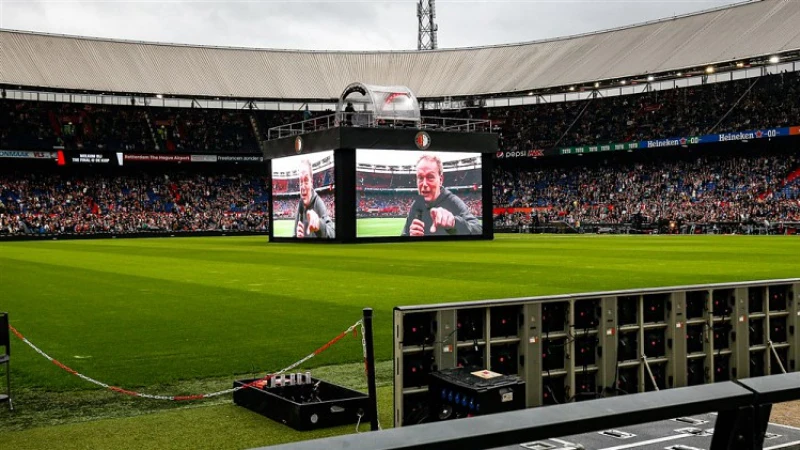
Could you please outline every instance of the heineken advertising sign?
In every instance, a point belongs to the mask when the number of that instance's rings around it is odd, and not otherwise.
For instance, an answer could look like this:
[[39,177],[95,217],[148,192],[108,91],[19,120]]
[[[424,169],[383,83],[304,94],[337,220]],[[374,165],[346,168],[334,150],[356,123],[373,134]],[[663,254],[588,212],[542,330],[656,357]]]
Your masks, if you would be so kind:
[[643,141],[584,146],[564,147],[548,150],[505,152],[498,152],[497,157],[502,158],[525,157],[549,155],[570,155],[617,151],[628,151],[644,149],[678,147],[725,142],[744,142],[758,139],[783,137],[793,135],[800,135],[800,126],[773,128],[714,134],[699,136],[676,137]]

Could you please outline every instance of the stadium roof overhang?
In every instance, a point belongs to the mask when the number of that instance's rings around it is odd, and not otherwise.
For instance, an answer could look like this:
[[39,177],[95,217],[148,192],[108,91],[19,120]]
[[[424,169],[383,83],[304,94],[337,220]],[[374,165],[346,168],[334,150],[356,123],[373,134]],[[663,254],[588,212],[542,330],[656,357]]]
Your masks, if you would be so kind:
[[602,32],[536,42],[487,47],[423,51],[366,52],[300,51],[187,46],[73,37],[0,30],[0,85],[32,89],[98,93],[141,94],[200,98],[333,101],[353,79],[376,84],[408,86],[420,99],[507,95],[641,78],[675,76],[686,71],[739,64],[759,64],[776,55],[783,59],[800,57],[800,1],[763,0]]

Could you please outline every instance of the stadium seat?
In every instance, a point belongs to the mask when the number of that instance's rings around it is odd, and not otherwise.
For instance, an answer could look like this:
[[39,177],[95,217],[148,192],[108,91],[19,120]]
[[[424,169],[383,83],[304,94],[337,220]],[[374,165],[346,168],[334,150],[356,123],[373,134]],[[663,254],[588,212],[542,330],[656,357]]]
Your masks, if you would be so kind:
[[0,402],[8,401],[9,409],[13,412],[13,404],[11,398],[10,369],[10,341],[9,326],[8,313],[0,312],[0,348],[2,348],[2,352],[0,352],[0,365],[5,366],[6,380],[6,394],[0,394]]

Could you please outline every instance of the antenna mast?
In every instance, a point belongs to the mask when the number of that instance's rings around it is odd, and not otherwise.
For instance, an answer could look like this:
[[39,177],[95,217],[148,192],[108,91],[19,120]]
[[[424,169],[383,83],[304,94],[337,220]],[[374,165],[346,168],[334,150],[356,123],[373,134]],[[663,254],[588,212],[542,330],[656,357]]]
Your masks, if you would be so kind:
[[438,48],[437,33],[438,27],[435,23],[435,0],[419,0],[417,5],[418,29],[418,50],[434,50]]

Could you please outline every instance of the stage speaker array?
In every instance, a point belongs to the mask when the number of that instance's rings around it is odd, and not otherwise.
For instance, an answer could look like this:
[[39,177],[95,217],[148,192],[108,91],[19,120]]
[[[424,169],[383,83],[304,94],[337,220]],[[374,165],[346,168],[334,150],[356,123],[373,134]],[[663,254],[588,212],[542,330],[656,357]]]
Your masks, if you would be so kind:
[[800,350],[800,297],[800,279],[600,293],[394,308],[394,349],[395,427],[440,420],[439,413],[430,411],[429,385],[443,372],[452,369],[467,371],[489,370],[503,375],[518,376],[524,383],[525,407],[535,407],[700,384],[795,371]]

